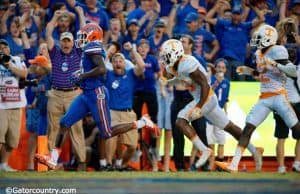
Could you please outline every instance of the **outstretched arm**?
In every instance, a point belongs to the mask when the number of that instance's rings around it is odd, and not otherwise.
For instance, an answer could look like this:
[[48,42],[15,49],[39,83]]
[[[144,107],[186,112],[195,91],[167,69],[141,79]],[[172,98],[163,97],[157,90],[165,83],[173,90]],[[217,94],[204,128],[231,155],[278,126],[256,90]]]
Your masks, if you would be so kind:
[[199,108],[203,108],[202,107],[206,101],[208,97],[210,88],[209,84],[208,84],[206,76],[198,69],[193,72],[189,74],[190,78],[199,85],[200,85],[201,89],[201,93],[200,100],[198,103]]

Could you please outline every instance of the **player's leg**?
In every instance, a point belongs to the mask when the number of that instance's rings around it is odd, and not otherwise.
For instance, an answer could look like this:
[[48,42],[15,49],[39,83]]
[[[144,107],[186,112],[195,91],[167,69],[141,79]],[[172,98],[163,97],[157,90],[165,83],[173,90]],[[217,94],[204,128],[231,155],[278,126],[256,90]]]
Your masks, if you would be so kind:
[[55,169],[57,164],[57,161],[59,157],[60,151],[63,141],[65,137],[65,133],[69,130],[72,125],[77,122],[87,114],[88,110],[83,99],[83,95],[79,95],[74,99],[65,115],[63,116],[60,122],[60,130],[56,140],[55,147],[50,151],[49,155],[44,155],[36,154],[35,157],[38,161],[46,165],[51,169]]
[[190,139],[197,149],[202,152],[202,154],[200,158],[195,164],[195,168],[198,168],[204,164],[212,153],[212,150],[205,145],[200,139],[195,130],[190,124],[190,120],[191,121],[195,120],[201,117],[201,112],[200,112],[196,109],[196,105],[197,103],[194,99],[193,101],[186,105],[178,114],[176,122],[176,125],[184,134],[186,136]]
[[[252,144],[249,144],[250,139],[252,134],[258,125],[263,122],[263,121],[271,111],[267,106],[268,102],[269,101],[260,100],[252,109],[248,115],[246,121],[246,125],[243,131],[237,126],[230,121],[224,128],[225,131],[227,131],[236,138],[239,142],[237,147],[235,151],[235,154],[232,161],[231,162],[230,166],[225,167],[223,163],[216,163],[216,165],[222,168],[225,168],[225,170],[230,172],[233,171],[237,171],[239,162],[246,147],[247,148],[248,148],[251,153],[253,154],[256,164],[256,169],[259,170],[261,169],[261,165],[262,163],[261,158],[260,149],[256,149]],[[221,128],[222,128],[222,124],[221,126],[219,122],[218,124],[215,124]],[[218,121],[222,120],[220,118],[216,117],[217,121]],[[211,114],[208,116],[212,116]]]
[[285,139],[288,137],[289,129],[281,118],[277,113],[278,112],[273,112],[274,117],[275,121],[275,131],[274,135],[277,139],[276,150],[276,154],[278,165],[278,173],[284,173],[286,172],[286,168],[284,162],[284,156],[285,158],[284,149]]

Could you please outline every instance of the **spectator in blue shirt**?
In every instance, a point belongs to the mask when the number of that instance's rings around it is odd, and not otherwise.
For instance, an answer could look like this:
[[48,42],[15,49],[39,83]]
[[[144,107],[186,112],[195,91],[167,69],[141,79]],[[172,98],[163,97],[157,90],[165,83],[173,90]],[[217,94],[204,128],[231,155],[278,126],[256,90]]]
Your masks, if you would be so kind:
[[185,20],[188,30],[184,33],[192,36],[195,44],[194,45],[194,52],[193,52],[196,56],[200,56],[204,58],[209,61],[211,61],[219,49],[219,44],[214,34],[213,34],[202,27],[199,27],[199,17],[198,13],[192,13],[189,13],[185,19]]
[[245,61],[246,53],[246,47],[248,43],[250,32],[252,28],[257,26],[265,20],[263,11],[260,11],[256,6],[252,7],[258,17],[251,22],[242,22],[242,12],[241,8],[233,9],[232,12],[232,20],[230,21],[218,18],[213,18],[217,10],[220,9],[221,4],[218,1],[213,8],[209,12],[207,16],[206,21],[214,25],[215,25],[215,29],[222,28],[223,30],[223,37],[220,43],[223,50],[222,57],[228,60],[229,65],[227,73],[226,78],[230,80],[245,80],[244,76],[239,77],[236,73],[236,68],[239,66],[244,65]]

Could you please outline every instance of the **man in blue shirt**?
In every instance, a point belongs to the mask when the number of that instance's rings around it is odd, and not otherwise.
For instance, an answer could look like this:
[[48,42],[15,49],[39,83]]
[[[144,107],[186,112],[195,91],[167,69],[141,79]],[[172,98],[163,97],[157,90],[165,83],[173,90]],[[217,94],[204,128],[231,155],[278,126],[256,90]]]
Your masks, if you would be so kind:
[[232,10],[232,19],[228,20],[217,18],[212,18],[218,10],[222,5],[221,3],[217,2],[213,8],[209,12],[207,15],[206,21],[211,24],[215,25],[216,30],[219,28],[223,29],[223,37],[220,43],[223,49],[221,57],[226,58],[229,64],[228,70],[226,74],[226,78],[230,80],[244,80],[245,76],[238,77],[236,73],[236,67],[244,65],[245,61],[246,53],[246,47],[249,39],[250,31],[252,28],[257,26],[262,23],[265,19],[264,17],[264,13],[256,7],[252,6],[251,8],[254,10],[258,17],[251,22],[242,22],[242,12],[241,8],[236,8]]
[[[135,47],[133,48],[130,42],[124,44],[125,48],[131,53],[135,60],[136,65],[134,68],[128,69],[125,68],[125,58],[123,54],[119,53],[115,53],[112,57],[111,61],[113,66],[113,70],[109,70],[107,73],[105,84],[108,90],[110,98],[109,103],[112,120],[112,127],[119,124],[132,122],[136,120],[136,115],[132,108],[133,104],[133,97],[135,85],[138,79],[143,77],[144,67],[145,69],[145,64],[141,56],[137,52]],[[138,140],[138,134],[137,130],[132,130],[115,137],[106,140],[106,158],[108,165],[112,165],[112,160],[116,150],[115,151],[116,145],[118,150],[117,153],[116,164],[115,166],[121,170],[127,169],[127,165],[130,159],[135,152],[137,146]],[[122,145],[126,145],[126,150],[123,154],[122,149]]]

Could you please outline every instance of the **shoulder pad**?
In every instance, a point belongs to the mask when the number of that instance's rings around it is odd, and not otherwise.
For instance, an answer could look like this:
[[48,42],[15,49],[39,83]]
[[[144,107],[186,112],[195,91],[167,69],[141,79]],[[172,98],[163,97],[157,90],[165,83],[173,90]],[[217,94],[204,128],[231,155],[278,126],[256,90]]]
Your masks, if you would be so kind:
[[276,46],[273,46],[270,50],[269,54],[268,54],[271,59],[274,60],[279,60],[288,59],[289,57],[287,49],[283,46],[279,45],[274,45]]

